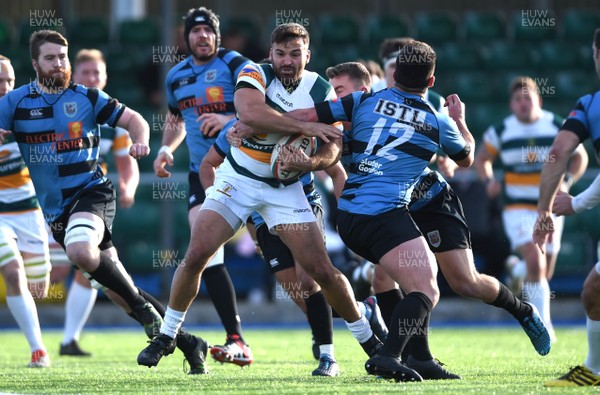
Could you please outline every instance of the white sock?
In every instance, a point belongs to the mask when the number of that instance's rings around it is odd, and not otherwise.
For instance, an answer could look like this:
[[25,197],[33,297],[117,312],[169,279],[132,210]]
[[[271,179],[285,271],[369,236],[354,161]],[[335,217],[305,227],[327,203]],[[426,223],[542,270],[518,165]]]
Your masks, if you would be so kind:
[[319,346],[320,352],[320,357],[327,355],[332,359],[335,360],[334,351],[334,345],[332,344],[323,344]]
[[87,288],[73,280],[68,293],[65,308],[65,321],[64,334],[62,344],[65,345],[74,340],[79,340],[81,332],[93,308],[97,294],[97,290],[93,288]]
[[22,295],[8,296],[6,298],[7,305],[13,316],[17,322],[20,328],[24,333],[30,345],[31,352],[42,349],[46,351],[42,338],[40,326],[36,306],[33,298],[29,291],[26,290]]
[[174,310],[167,306],[166,313],[161,326],[160,333],[168,336],[174,339],[176,336],[185,318],[186,312],[182,312]]
[[591,370],[595,375],[600,375],[600,321],[596,321],[592,320],[588,317],[586,321],[586,326],[588,342],[588,353],[587,358],[585,362],[585,366]]
[[538,282],[524,282],[523,287],[523,300],[529,302],[535,306],[539,312],[541,317],[546,325],[550,328],[551,327],[550,308],[550,292],[548,283],[545,279]]
[[543,313],[540,309],[540,313],[547,327],[551,328],[552,326],[550,307],[550,290],[548,281],[544,278],[540,283],[542,289],[543,303],[544,301],[543,308]]
[[363,343],[370,339],[373,333],[368,321],[364,315],[361,315],[360,319],[354,322],[350,323],[345,321],[348,328],[351,332],[353,336],[359,343]]

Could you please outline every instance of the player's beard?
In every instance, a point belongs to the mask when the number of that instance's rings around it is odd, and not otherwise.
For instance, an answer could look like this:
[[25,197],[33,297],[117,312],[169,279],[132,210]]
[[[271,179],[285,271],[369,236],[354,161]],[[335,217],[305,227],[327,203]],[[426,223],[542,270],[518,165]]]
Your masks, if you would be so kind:
[[209,54],[199,54],[199,49],[198,47],[194,47],[192,51],[192,55],[197,61],[201,62],[205,62],[209,61],[215,57],[217,49],[215,45]]
[[[71,78],[71,71],[70,67],[61,69],[52,69],[51,71],[47,72],[38,67],[37,70],[37,79],[38,83],[52,93],[61,93],[61,91],[67,88],[70,82]],[[59,72],[63,74],[59,76],[54,76]]]
[[293,86],[299,81],[301,77],[301,73],[299,69],[293,64],[288,66],[282,67],[283,66],[274,67],[274,72],[277,77],[281,82],[284,87]]

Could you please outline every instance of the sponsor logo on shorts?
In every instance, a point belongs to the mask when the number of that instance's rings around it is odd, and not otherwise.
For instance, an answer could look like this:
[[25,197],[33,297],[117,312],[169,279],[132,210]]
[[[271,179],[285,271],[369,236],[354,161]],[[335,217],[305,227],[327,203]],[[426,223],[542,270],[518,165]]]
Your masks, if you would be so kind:
[[270,262],[269,261],[271,267],[275,267],[279,265],[279,263],[278,258],[273,258],[275,259],[271,259]]
[[313,211],[309,208],[305,208],[301,209],[295,209],[294,208],[293,213],[300,213],[309,212]]
[[440,246],[441,242],[441,238],[440,234],[438,230],[436,230],[434,231],[428,232],[427,235],[429,241],[432,246],[436,248]]

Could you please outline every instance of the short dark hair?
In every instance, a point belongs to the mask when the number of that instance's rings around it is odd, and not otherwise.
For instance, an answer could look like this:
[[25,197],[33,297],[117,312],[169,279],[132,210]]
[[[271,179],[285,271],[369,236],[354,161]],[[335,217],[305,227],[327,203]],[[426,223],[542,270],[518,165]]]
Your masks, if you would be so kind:
[[379,58],[384,62],[390,55],[392,53],[397,51],[403,47],[408,43],[415,40],[410,37],[394,37],[392,38],[388,38],[383,41],[380,45],[379,52]]
[[394,73],[394,79],[397,84],[409,91],[424,91],[428,86],[429,79],[434,75],[436,60],[436,54],[432,47],[423,42],[414,40],[410,42],[400,50],[396,59],[396,65]]
[[63,46],[68,47],[68,41],[63,35],[56,31],[52,30],[41,30],[33,32],[31,35],[29,42],[31,59],[37,61],[39,57],[40,53],[40,47],[44,44],[49,42],[50,43],[57,44]]
[[307,29],[303,26],[297,23],[285,23],[277,26],[273,31],[271,35],[271,44],[277,44],[284,43],[290,40],[294,39],[301,38],[304,43],[308,46],[310,41],[310,37]]
[[594,45],[596,49],[600,50],[600,28],[598,28],[595,30],[594,39]]
[[371,76],[369,72],[366,67],[362,64],[358,62],[346,62],[327,68],[326,75],[329,79],[338,77],[346,75],[352,80],[356,83],[370,87],[371,85]]

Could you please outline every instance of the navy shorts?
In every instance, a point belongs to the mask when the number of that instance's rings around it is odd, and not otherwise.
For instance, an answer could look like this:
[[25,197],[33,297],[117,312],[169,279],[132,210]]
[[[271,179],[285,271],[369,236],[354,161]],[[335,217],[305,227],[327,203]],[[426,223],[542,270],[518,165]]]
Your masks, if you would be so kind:
[[443,252],[458,249],[472,249],[471,236],[460,200],[448,184],[445,188],[427,204],[420,209],[410,213],[411,216],[424,236],[430,248],[433,252]]
[[422,235],[410,215],[406,207],[400,207],[384,213],[371,216],[371,215],[354,214],[338,209],[338,232],[344,243],[354,252],[360,256],[372,262],[377,264],[384,255],[398,246]]

